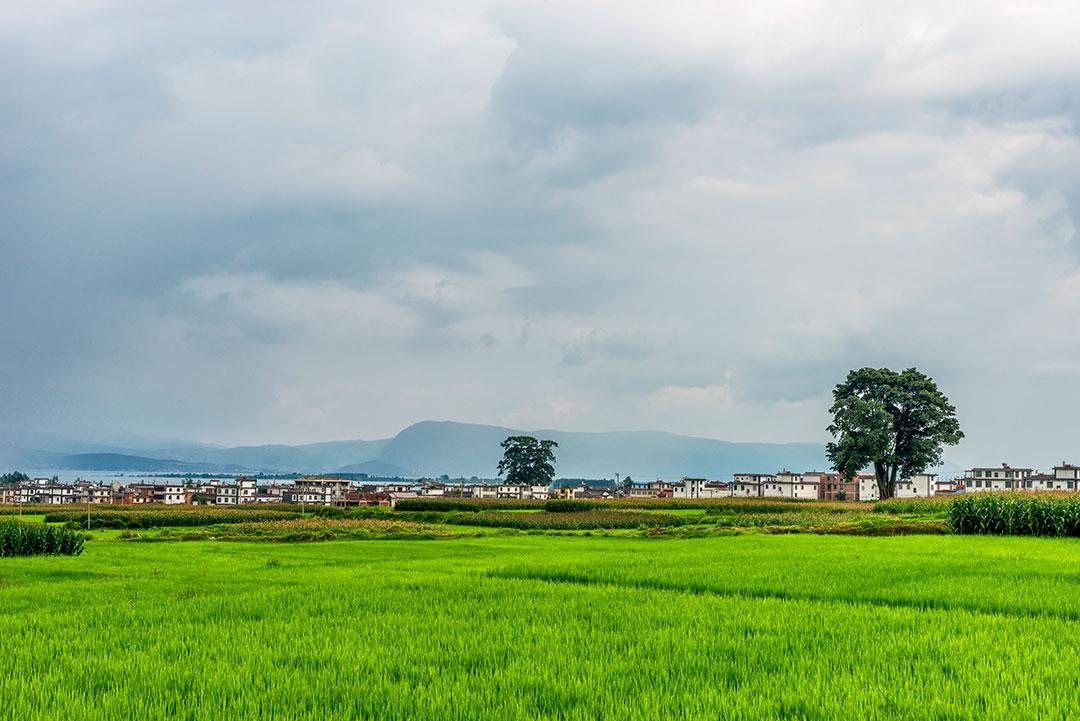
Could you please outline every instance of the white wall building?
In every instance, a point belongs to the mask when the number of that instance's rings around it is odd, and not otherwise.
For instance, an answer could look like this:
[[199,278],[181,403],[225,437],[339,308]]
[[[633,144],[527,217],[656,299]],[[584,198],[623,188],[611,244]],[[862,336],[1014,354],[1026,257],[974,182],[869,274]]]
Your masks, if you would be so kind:
[[858,481],[858,500],[863,501],[871,501],[880,499],[880,493],[875,474],[869,474],[861,473],[857,475]]
[[771,474],[735,473],[729,490],[732,497],[754,497],[763,495],[763,490],[765,485],[775,483],[776,477]]
[[910,478],[897,481],[895,492],[896,498],[907,498],[928,497],[935,494],[937,483],[937,474],[921,473]]
[[1014,468],[1004,463],[998,467],[976,467],[965,471],[963,482],[965,492],[1009,491],[1018,490],[1040,490],[1045,489],[1045,483],[1041,481],[1042,489],[1037,488],[1031,477],[1034,469],[1026,468]]

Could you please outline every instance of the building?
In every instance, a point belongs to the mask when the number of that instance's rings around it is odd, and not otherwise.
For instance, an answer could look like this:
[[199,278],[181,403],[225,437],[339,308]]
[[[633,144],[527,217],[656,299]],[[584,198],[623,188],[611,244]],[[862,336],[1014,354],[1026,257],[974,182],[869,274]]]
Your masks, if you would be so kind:
[[826,472],[810,471],[803,474],[805,481],[817,484],[818,499],[832,501],[854,500],[858,498],[858,482],[856,478],[846,479],[840,474],[835,472]]
[[915,475],[911,478],[899,480],[896,485],[895,493],[895,497],[902,498],[931,497],[936,493],[937,478],[937,474],[922,473]]
[[[784,469],[773,476],[771,480],[762,485],[760,495],[764,497],[804,497],[806,490],[803,475]],[[796,490],[799,485],[804,487],[798,490],[799,496],[796,496]],[[816,498],[816,485],[814,491]]]
[[702,498],[706,488],[707,480],[703,478],[683,478],[680,482],[674,485],[673,490],[673,498],[694,499]]
[[769,474],[741,473],[735,473],[729,488],[729,495],[736,497],[754,497],[763,495],[763,489],[766,485],[773,484],[776,479],[775,475]]
[[[1033,469],[1027,468],[1014,468],[1004,463],[997,467],[977,467],[966,470],[963,479],[965,492],[1009,491],[1014,490],[1032,490],[1037,489],[1032,479]],[[1046,479],[1039,481],[1046,488]]]
[[880,499],[880,490],[877,483],[876,475],[871,473],[858,473],[855,478],[857,482],[858,490],[857,500],[862,501],[872,501]]
[[1075,466],[1063,461],[1061,465],[1054,467],[1054,480],[1058,484],[1064,484],[1064,487],[1057,485],[1054,490],[1076,490],[1080,481],[1080,466]]

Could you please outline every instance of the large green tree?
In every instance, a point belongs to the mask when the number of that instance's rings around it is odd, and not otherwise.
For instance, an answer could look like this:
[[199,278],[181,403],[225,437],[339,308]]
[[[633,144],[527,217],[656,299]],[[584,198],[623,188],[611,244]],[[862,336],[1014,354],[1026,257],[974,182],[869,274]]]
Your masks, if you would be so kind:
[[850,371],[845,381],[837,385],[833,391],[834,403],[830,410],[834,420],[827,428],[837,441],[827,444],[827,454],[835,470],[850,479],[865,467],[873,466],[881,498],[891,498],[895,493],[897,480],[913,476],[941,463],[944,445],[956,445],[963,437],[954,407],[932,379],[914,368],[898,372],[888,369],[864,368]]
[[504,455],[498,466],[499,476],[505,476],[508,483],[531,485],[550,485],[554,479],[555,449],[558,445],[555,441],[541,440],[528,436],[512,436],[505,439],[500,446],[504,449]]

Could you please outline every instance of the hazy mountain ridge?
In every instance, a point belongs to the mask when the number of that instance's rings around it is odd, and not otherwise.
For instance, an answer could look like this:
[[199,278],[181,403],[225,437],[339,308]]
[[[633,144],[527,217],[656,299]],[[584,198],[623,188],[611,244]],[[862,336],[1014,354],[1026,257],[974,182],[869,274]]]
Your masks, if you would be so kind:
[[346,472],[418,477],[437,475],[495,477],[501,452],[499,445],[508,435],[527,434],[558,441],[557,475],[567,477],[611,478],[617,473],[642,479],[690,476],[725,478],[737,472],[774,472],[786,467],[794,470],[827,469],[822,443],[739,443],[652,431],[585,433],[551,430],[525,431],[497,426],[458,423],[450,421],[424,421],[408,427],[390,439],[333,441],[293,446],[280,444],[228,448],[190,443],[148,444],[146,448],[110,448],[92,443],[94,453],[73,453],[66,448],[83,450],[92,444],[55,443],[53,448],[31,450],[0,446],[0,462],[27,467],[75,468],[71,463],[94,463],[93,469],[116,470],[216,472]]

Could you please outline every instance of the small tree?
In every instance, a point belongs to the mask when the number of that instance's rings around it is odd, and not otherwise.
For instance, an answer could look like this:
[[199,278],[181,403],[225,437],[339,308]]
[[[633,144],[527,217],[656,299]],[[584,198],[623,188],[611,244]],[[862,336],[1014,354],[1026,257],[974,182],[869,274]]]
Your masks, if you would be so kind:
[[633,479],[628,475],[623,479],[622,484],[623,489],[630,490],[633,486]]
[[827,454],[835,469],[849,480],[863,468],[873,465],[881,499],[892,498],[898,478],[907,478],[940,464],[944,445],[956,445],[964,435],[955,416],[955,409],[931,378],[913,368],[898,373],[889,369],[864,368],[849,372],[846,380],[834,389],[834,403],[830,410],[834,420],[827,430],[838,440],[827,445]]
[[498,466],[499,476],[505,476],[508,483],[526,485],[539,485],[550,486],[554,479],[554,470],[555,459],[554,450],[559,444],[550,440],[541,440],[528,436],[510,436],[500,444],[504,451],[504,455]]

